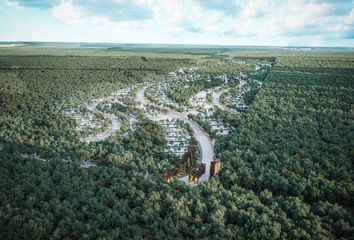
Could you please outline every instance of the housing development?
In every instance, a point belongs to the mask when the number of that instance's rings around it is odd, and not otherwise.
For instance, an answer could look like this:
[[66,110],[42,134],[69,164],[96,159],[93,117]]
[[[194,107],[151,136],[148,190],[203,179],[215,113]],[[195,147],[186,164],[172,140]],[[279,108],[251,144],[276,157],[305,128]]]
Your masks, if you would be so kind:
[[40,240],[44,239],[153,240],[303,240],[354,240],[354,0],[58,0],[0,0],[0,240]]
[[[199,182],[204,181],[219,173],[221,164],[214,152],[214,144],[219,136],[228,136],[233,130],[232,126],[228,124],[220,113],[225,112],[235,117],[246,112],[250,99],[246,103],[243,96],[259,90],[275,62],[273,58],[258,59],[254,58],[245,59],[241,61],[236,58],[232,64],[239,64],[243,67],[241,71],[230,74],[211,74],[205,73],[196,66],[176,70],[162,76],[162,80],[147,81],[142,84],[135,85],[119,90],[104,98],[94,99],[85,105],[72,108],[68,111],[69,116],[76,120],[78,125],[78,131],[86,133],[93,133],[80,139],[87,142],[103,141],[118,130],[120,130],[123,121],[130,126],[126,131],[119,131],[123,136],[127,136],[141,124],[138,119],[145,118],[154,121],[163,127],[165,131],[166,151],[181,158],[180,166],[165,175],[166,180],[179,179],[193,185]],[[190,153],[192,147],[198,158],[193,157],[187,166],[181,167],[184,163],[183,159],[185,155]],[[195,87],[195,94],[183,96],[183,89]],[[197,169],[204,169],[196,176],[190,173]],[[119,113],[115,117],[114,112]]]

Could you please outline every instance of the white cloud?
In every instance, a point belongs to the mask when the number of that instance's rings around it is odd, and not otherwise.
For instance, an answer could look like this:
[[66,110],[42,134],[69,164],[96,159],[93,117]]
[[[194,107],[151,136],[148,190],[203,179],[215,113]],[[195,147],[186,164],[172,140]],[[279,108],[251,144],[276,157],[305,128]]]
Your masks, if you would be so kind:
[[261,36],[276,37],[308,34],[309,35],[328,31],[330,27],[330,23],[336,22],[331,15],[332,6],[330,3],[322,2],[316,2],[313,0],[289,0],[276,4],[272,1],[265,1],[254,0],[247,2],[244,6],[241,18],[235,19],[235,23],[232,30],[235,34],[235,36],[254,36],[263,37]]
[[[52,12],[53,16],[68,25],[74,26],[85,25],[99,26],[99,27],[108,29],[111,28],[140,28],[145,27],[149,21],[135,20],[128,20],[113,22],[107,17],[92,16],[92,15],[86,13],[81,6],[75,5],[72,0],[61,0],[60,4],[54,7]],[[117,2],[123,2],[126,0],[114,0]],[[143,0],[135,0],[140,2]]]
[[[91,0],[61,0],[55,7],[43,8],[39,11],[50,11],[54,17],[73,29],[81,30],[85,28],[90,29],[94,35],[99,32],[108,36],[130,36],[126,39],[140,40],[151,39],[176,41],[180,38],[182,42],[189,41],[206,41],[210,43],[225,43],[268,44],[273,45],[304,41],[310,44],[325,44],[328,38],[339,38],[344,35],[349,36],[354,26],[354,5],[345,12],[341,7],[341,13],[333,13],[338,7],[338,3],[327,0],[286,0],[282,1],[264,0],[251,0],[247,1],[239,0],[192,0],[111,0],[107,1]],[[30,9],[36,8],[39,2],[31,3],[26,0],[3,0],[8,6]]]
[[[111,0],[118,4],[132,3],[152,10],[154,15],[151,19],[135,20],[123,20],[113,21],[108,18],[88,15],[83,11],[82,7],[75,5],[72,0],[62,0],[59,5],[53,8],[53,16],[69,25],[78,25],[89,24],[100,25],[104,28],[114,27],[139,29],[146,28],[160,29],[162,33],[170,34],[174,36],[189,32],[221,35],[226,32],[232,32],[234,36],[259,37],[279,37],[288,34],[302,34],[311,27],[323,31],[330,31],[330,27],[326,23],[332,21],[330,13],[333,5],[325,2],[319,3],[314,0],[289,0],[280,3],[266,0],[251,0],[245,3],[239,0],[235,0],[236,4],[242,9],[239,14],[231,16],[220,10],[220,8],[216,9],[202,7],[199,1],[175,0],[135,0],[131,1],[123,0]],[[354,13],[345,19],[341,25],[335,26],[339,29],[349,28],[347,22],[352,22]]]
[[246,5],[244,8],[243,13],[242,13],[245,18],[256,17],[261,13],[263,13],[269,3],[265,0],[250,0]]
[[289,1],[281,7],[280,12],[279,18],[277,23],[286,28],[297,28],[315,26],[319,26],[322,22],[326,20],[325,18],[330,15],[331,8],[331,4],[327,3],[316,3],[312,1],[298,0],[296,1]]
[[72,1],[70,0],[61,0],[61,3],[53,8],[53,16],[58,19],[69,25],[79,25],[83,24],[87,22],[87,20],[84,20],[81,12],[80,7],[73,5]]
[[343,20],[344,24],[345,24],[349,26],[354,26],[354,7],[350,12],[349,14],[344,16],[344,22]]
[[18,3],[18,2],[11,0],[4,0],[5,4],[9,6],[13,6],[17,9],[24,9],[24,7],[19,4]]

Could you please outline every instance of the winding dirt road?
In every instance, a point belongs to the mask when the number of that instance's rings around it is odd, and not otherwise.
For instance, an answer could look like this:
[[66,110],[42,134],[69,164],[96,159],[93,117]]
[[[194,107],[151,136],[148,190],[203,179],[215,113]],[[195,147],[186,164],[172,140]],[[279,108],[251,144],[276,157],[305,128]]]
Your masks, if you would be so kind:
[[146,86],[139,90],[139,92],[137,94],[136,101],[140,103],[140,104],[144,106],[149,104],[149,100],[145,98],[145,92],[146,88],[150,86],[151,85],[147,86]]
[[87,107],[90,111],[102,114],[105,118],[107,118],[111,120],[111,123],[109,127],[104,131],[91,136],[80,138],[81,141],[89,142],[93,142],[102,141],[106,139],[121,127],[121,123],[120,122],[116,116],[112,114],[108,114],[100,111],[97,109],[98,102],[101,102],[99,101],[95,101],[87,106]]
[[[224,111],[226,111],[231,112],[236,114],[240,114],[237,110],[227,107],[223,104],[222,104],[220,99],[223,92],[227,90],[228,89],[224,89],[224,90],[213,91],[213,99],[212,104],[217,107]],[[239,83],[240,89],[247,83],[245,80],[244,80],[240,79],[240,85]]]
[[221,102],[220,98],[222,93],[224,92],[222,91],[215,91],[217,92],[213,92],[213,99],[212,104],[217,107],[220,108],[220,109],[226,111],[224,110],[228,110]]

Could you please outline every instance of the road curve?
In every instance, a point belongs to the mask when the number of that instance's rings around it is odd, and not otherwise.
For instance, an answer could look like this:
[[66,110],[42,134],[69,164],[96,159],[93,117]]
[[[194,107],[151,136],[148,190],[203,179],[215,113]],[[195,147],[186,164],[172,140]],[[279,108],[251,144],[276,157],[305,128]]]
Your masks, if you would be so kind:
[[106,130],[95,135],[90,136],[86,137],[80,138],[81,141],[90,142],[102,141],[106,139],[121,127],[121,124],[117,117],[112,114],[104,114],[105,117],[110,118],[111,122],[111,125]]
[[212,142],[209,136],[204,132],[200,126],[193,121],[192,121],[184,114],[171,110],[166,113],[169,117],[182,120],[190,125],[193,131],[193,134],[197,141],[200,149],[201,155],[201,162],[205,164],[206,166],[206,172],[200,177],[199,182],[201,182],[209,179],[210,173],[210,167],[211,163],[214,159],[214,147]]
[[150,86],[151,85],[147,86],[146,86],[140,89],[137,94],[136,99],[136,100],[139,104],[144,106],[149,104],[149,100],[145,98],[145,92],[146,88]]
[[216,91],[214,92],[213,93],[213,99],[212,104],[217,107],[220,108],[220,109],[226,111],[224,110],[229,110],[226,108],[227,107],[223,105],[220,100],[221,94],[224,92],[222,91]]
[[[225,90],[223,90],[213,91],[213,93],[212,104],[217,107],[224,111],[227,111],[236,114],[240,114],[237,110],[230,108],[221,103],[221,101],[220,99],[223,92],[227,90],[226,88]],[[239,86],[241,90],[243,86],[246,85],[247,82],[244,80],[240,79],[240,83]]]
[[102,112],[97,109],[97,106],[99,101],[95,101],[87,106],[87,107],[90,111],[102,114],[105,118],[109,118],[111,121],[111,125],[104,131],[91,136],[85,137],[80,138],[81,141],[90,142],[102,141],[106,139],[121,127],[121,123],[118,119],[114,114],[109,114]]
[[[200,177],[199,182],[201,182],[209,179],[211,161],[215,160],[214,159],[214,147],[212,142],[209,136],[204,132],[200,126],[193,121],[188,118],[186,113],[181,113],[173,110],[169,110],[166,114],[162,114],[171,118],[178,119],[182,120],[190,125],[193,131],[194,136],[198,142],[201,154],[201,159],[202,163],[205,163],[206,167],[206,172]],[[137,93],[136,100],[138,102],[142,105],[146,105],[150,102],[145,98],[145,89],[148,87],[144,87]],[[182,180],[188,183],[187,178],[184,177]]]

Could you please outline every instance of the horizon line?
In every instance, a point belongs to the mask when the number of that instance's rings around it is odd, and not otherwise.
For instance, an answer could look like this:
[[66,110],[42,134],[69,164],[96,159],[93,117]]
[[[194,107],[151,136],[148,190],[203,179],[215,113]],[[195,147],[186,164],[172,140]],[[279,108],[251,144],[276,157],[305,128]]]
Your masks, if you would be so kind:
[[82,44],[82,43],[89,44],[102,44],[102,45],[106,44],[129,45],[127,44],[138,45],[166,45],[189,46],[203,46],[226,47],[255,47],[260,48],[264,47],[277,48],[326,48],[331,48],[350,49],[354,50],[354,47],[350,46],[317,46],[295,45],[245,45],[239,44],[241,45],[219,44],[206,44],[184,43],[172,43],[150,42],[143,43],[131,42],[102,42],[80,41],[40,41],[26,40],[4,41],[0,40],[0,44],[7,43],[63,43],[63,44],[67,43],[71,43]]

